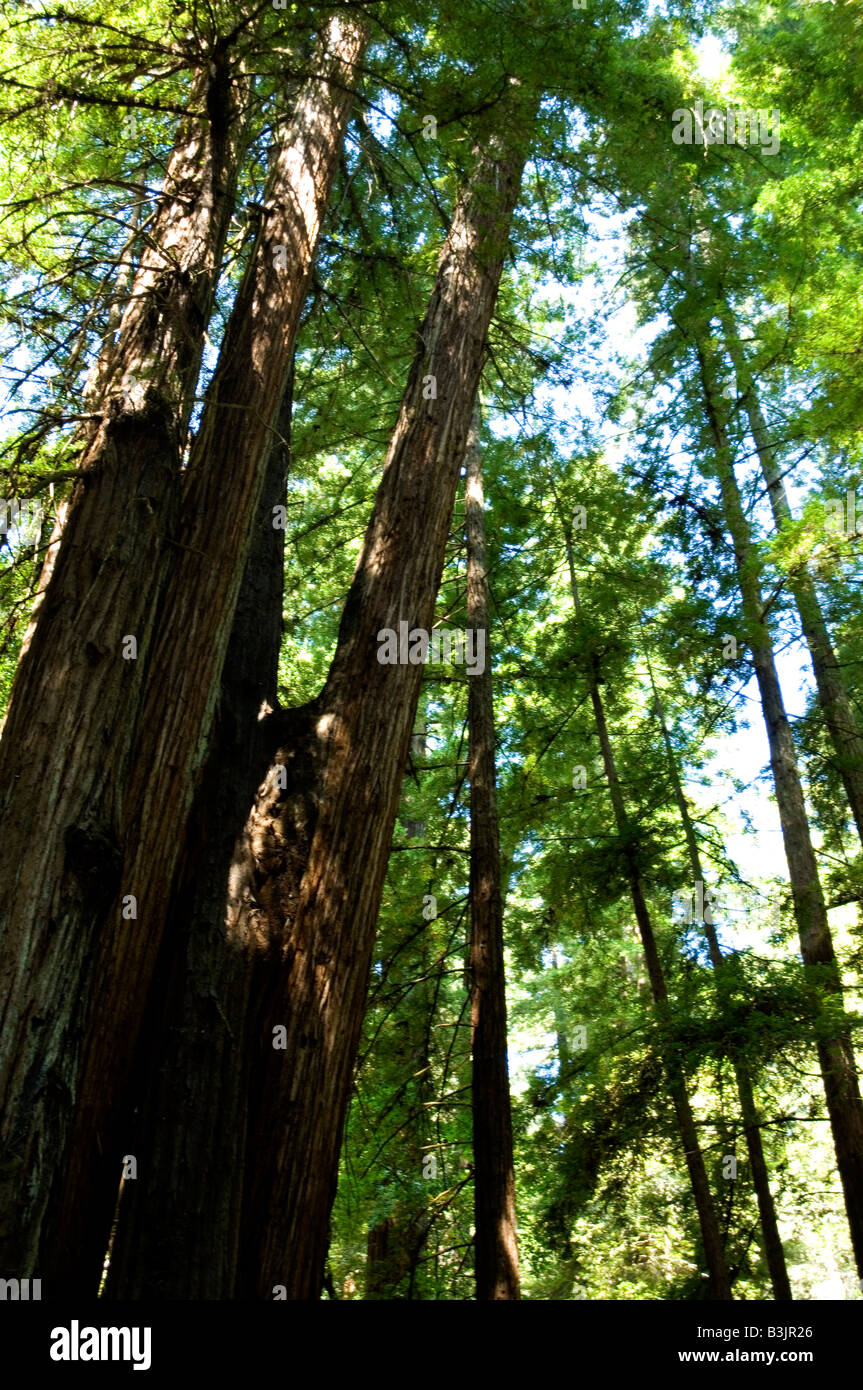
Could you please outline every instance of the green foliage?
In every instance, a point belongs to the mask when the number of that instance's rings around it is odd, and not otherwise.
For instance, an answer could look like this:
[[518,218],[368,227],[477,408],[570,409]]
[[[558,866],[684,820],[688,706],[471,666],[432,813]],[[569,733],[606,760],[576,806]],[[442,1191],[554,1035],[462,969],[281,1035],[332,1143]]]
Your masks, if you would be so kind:
[[[473,144],[491,129],[509,76],[545,93],[484,366],[482,397],[497,751],[521,1260],[527,1298],[703,1299],[704,1262],[667,1084],[672,1063],[687,1077],[739,1298],[769,1298],[731,1060],[748,1063],[797,1297],[851,1261],[815,1071],[815,1045],[836,1027],[828,989],[799,963],[782,858],[767,847],[756,870],[738,863],[741,839],[772,845],[776,809],[759,793],[767,746],[743,742],[754,701],[745,630],[719,503],[715,455],[698,386],[698,342],[711,344],[777,646],[803,659],[789,581],[806,566],[815,581],[853,702],[863,709],[861,539],[825,533],[826,501],[863,487],[860,438],[861,96],[853,62],[863,31],[855,5],[702,6],[732,54],[724,88],[701,79],[693,7],[527,0],[503,6],[370,4],[373,38],[320,247],[296,352],[280,683],[283,704],[302,704],[322,688],[457,188]],[[0,261],[7,285],[0,326],[6,406],[1,490],[45,503],[41,534],[28,544],[11,534],[0,568],[0,705],[4,708],[53,522],[73,483],[84,385],[126,297],[179,118],[195,109],[196,82],[220,39],[237,29],[235,62],[250,78],[248,138],[200,395],[251,243],[247,205],[261,197],[271,136],[308,68],[321,7],[294,4],[282,11],[220,0],[202,7],[173,0],[16,4],[0,2]],[[332,1227],[327,1286],[329,1297],[471,1298],[473,1273],[468,948],[469,815],[466,770],[467,679],[464,668],[427,669],[386,884]],[[839,955],[853,1011],[863,958],[863,864],[811,681],[795,729],[828,897],[839,902]],[[719,919],[727,982],[719,992],[700,929],[673,916],[672,895],[694,889],[656,701],[659,695],[709,881],[784,895],[779,921]],[[773,160],[748,148],[674,146],[671,112],[701,97],[782,110],[782,149]],[[742,399],[721,349],[721,308],[736,319],[792,499],[793,519],[777,531],[767,510]],[[670,1000],[670,1022],[653,1010],[629,895],[629,863],[644,880]],[[463,502],[458,500],[437,610],[441,625],[464,626]],[[613,819],[589,694],[599,679],[628,816],[623,833]],[[738,635],[740,660],[724,658],[726,634]],[[726,1154],[740,1161],[736,1182],[721,1175]]]

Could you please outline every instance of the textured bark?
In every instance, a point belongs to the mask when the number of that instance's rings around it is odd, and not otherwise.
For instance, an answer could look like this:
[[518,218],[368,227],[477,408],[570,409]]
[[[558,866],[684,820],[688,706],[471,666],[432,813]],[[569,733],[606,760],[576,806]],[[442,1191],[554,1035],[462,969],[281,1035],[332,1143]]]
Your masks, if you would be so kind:
[[[860,839],[863,844],[863,736],[846,688],[823,614],[815,585],[808,570],[804,567],[789,574],[788,583],[795,600],[803,633],[809,649],[820,705],[836,755],[836,762]],[[734,368],[740,396],[746,411],[778,532],[793,519],[784,484],[782,470],[773,447],[755,383],[732,314],[726,306],[720,313],[725,344]]]
[[726,525],[732,543],[748,643],[759,689],[802,956],[840,1016],[840,1024],[834,1037],[818,1041],[818,1055],[858,1272],[863,1276],[863,1111],[850,1028],[842,1004],[842,987],[808,823],[792,734],[785,709],[760,591],[760,567],[740,497],[717,387],[710,345],[702,336],[696,343],[706,413],[714,445],[714,461],[721,492]]
[[[59,1276],[72,1280],[82,1232],[104,1210],[105,1194],[94,1178],[115,1143],[151,984],[170,911],[184,834],[204,765],[241,584],[248,560],[279,406],[283,396],[318,237],[352,103],[355,68],[366,43],[363,29],[337,16],[328,22],[319,46],[317,72],[305,84],[279,140],[267,185],[258,238],[233,306],[186,474],[177,552],[170,579],[170,606],[165,605],[154,641],[153,670],[158,673],[146,692],[123,811],[120,836],[125,849],[120,880],[99,944],[85,1028],[71,1154],[54,1223],[53,1260]],[[137,920],[122,919],[120,905],[127,894],[137,898]]]
[[[273,768],[249,820],[251,858],[233,922],[238,936],[256,946],[257,1053],[249,1148],[256,1161],[246,1192],[240,1289],[267,1298],[281,1285],[291,1300],[316,1299],[322,1283],[328,1220],[336,1185],[339,1147],[361,1025],[375,925],[422,676],[422,665],[382,665],[377,659],[380,629],[399,631],[400,620],[430,632],[455,494],[522,167],[528,123],[518,87],[499,107],[497,126],[477,153],[474,178],[455,210],[363,547],[342,617],[337,648],[324,689],[312,703],[285,716],[285,736],[276,761],[287,768],[287,789],[279,789]],[[273,1028],[286,1028],[287,1050],[273,1049]]]
[[[634,847],[633,834],[619,780],[600,690],[600,671],[594,654],[587,669],[587,680],[616,827],[621,840],[627,878],[643,950],[655,1009],[663,1033],[671,1022],[666,984]],[[665,1069],[696,1208],[709,1280],[709,1295],[712,1300],[724,1301],[732,1299],[731,1285],[713,1198],[689,1100],[684,1072],[673,1059],[665,1057]],[[564,531],[573,602],[577,617],[581,613],[571,534],[559,502],[558,511]]]
[[[763,1248],[770,1275],[775,1301],[787,1301],[793,1299],[769,1181],[769,1174],[761,1140],[760,1123],[749,1069],[744,1058],[735,1053],[732,1059],[745,1137],[759,1213]],[[648,665],[657,714],[668,759],[669,773],[684,832],[693,884],[704,883],[699,846],[680,776],[676,757],[659,696],[648,661]],[[714,980],[720,1007],[724,1006],[728,996],[726,967],[709,907],[704,907],[702,926],[714,972]]]
[[283,501],[289,464],[291,389],[289,384],[278,422],[279,438],[271,454],[225,664],[217,717],[202,781],[189,821],[183,860],[152,994],[162,1003],[144,1031],[140,1055],[148,1060],[149,1085],[142,1095],[130,1145],[139,1162],[139,1179],[124,1189],[105,1297],[124,1299],[230,1299],[234,1295],[245,1155],[249,1061],[246,1030],[251,979],[249,957],[226,938],[225,923],[232,864],[243,856],[242,834],[248,810],[273,757],[261,711],[276,709],[283,590],[284,532],[272,526],[273,507]]
[[467,627],[485,635],[485,664],[483,672],[468,677],[468,698],[470,809],[470,850],[472,1099],[475,1209],[475,1263],[477,1300],[520,1299],[511,1108],[508,1071],[503,920],[495,764],[495,740],[481,450],[479,439],[479,413],[476,409],[466,458],[465,523],[467,558]]
[[[63,1174],[82,1025],[81,1008],[89,993],[96,941],[121,880],[123,799],[164,585],[166,540],[178,504],[181,454],[234,196],[244,83],[231,75],[224,51],[190,102],[207,110],[183,120],[116,342],[109,345],[92,396],[102,411],[83,443],[79,465],[84,474],[52,538],[31,623],[17,669],[0,749],[0,823],[5,865],[0,882],[0,1027],[0,1175],[0,1266],[26,1273],[48,1268],[39,1233],[52,1183]],[[138,659],[123,659],[123,638],[137,637]]]

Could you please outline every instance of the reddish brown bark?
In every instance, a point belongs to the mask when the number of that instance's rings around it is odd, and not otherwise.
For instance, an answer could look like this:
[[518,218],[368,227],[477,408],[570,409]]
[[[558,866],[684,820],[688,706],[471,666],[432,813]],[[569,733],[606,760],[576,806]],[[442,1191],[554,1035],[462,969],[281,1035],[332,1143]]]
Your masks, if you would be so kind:
[[[257,1061],[248,1146],[257,1163],[247,1186],[240,1288],[268,1299],[280,1285],[292,1300],[319,1296],[343,1125],[358,1042],[377,914],[422,675],[422,665],[385,665],[377,660],[380,630],[398,631],[401,620],[430,632],[458,477],[520,179],[529,122],[522,93],[514,89],[477,159],[472,183],[459,202],[446,240],[374,508],[341,622],[337,649],[324,690],[310,705],[285,715],[285,736],[276,761],[287,768],[287,789],[281,790],[273,768],[248,823],[250,855],[243,886],[238,881],[233,931],[257,956]],[[286,1028],[286,1049],[273,1049],[273,1029]]]
[[481,447],[479,440],[479,413],[476,409],[466,458],[465,523],[467,555],[467,627],[482,635],[485,657],[483,670],[468,676],[468,701],[471,856],[470,860],[472,1095],[475,1210],[475,1270],[477,1300],[520,1299],[511,1108],[508,1071],[503,916],[495,764],[495,739]]
[[249,1060],[246,1024],[251,978],[249,956],[229,946],[224,928],[232,868],[250,806],[273,755],[261,709],[276,709],[283,590],[284,532],[272,526],[273,507],[283,502],[289,461],[291,386],[279,414],[278,441],[272,451],[225,664],[219,704],[206,765],[184,840],[183,858],[153,989],[154,1007],[139,1050],[144,1063],[134,1125],[129,1126],[128,1149],[138,1157],[138,1181],[125,1185],[105,1296],[122,1299],[231,1299],[234,1295],[245,1155]]
[[[108,908],[121,883],[123,796],[151,656],[165,572],[164,542],[179,502],[180,458],[234,196],[244,86],[222,51],[192,95],[190,108],[202,107],[182,122],[116,343],[110,344],[91,396],[102,412],[84,443],[79,465],[85,474],[53,539],[12,692],[0,749],[0,832],[4,848],[4,871],[0,880],[0,1023],[0,1124],[0,1266],[25,1273],[47,1268],[39,1234],[52,1183],[62,1177],[82,1027],[81,1006],[89,994],[94,948]],[[137,637],[138,659],[123,659],[125,636]]]
[[[165,604],[154,640],[153,671],[139,723],[119,832],[125,849],[120,879],[99,943],[86,1019],[70,1157],[57,1205],[50,1272],[61,1282],[74,1283],[86,1229],[100,1226],[109,1187],[106,1168],[119,1145],[118,1132],[148,996],[170,910],[183,838],[205,760],[242,578],[248,562],[278,407],[284,391],[318,237],[352,102],[356,69],[366,38],[360,24],[335,16],[328,22],[318,48],[315,74],[304,85],[279,140],[267,185],[258,238],[234,303],[186,473],[175,560],[170,577],[170,605]],[[121,901],[128,894],[137,900],[137,919],[122,918]]]

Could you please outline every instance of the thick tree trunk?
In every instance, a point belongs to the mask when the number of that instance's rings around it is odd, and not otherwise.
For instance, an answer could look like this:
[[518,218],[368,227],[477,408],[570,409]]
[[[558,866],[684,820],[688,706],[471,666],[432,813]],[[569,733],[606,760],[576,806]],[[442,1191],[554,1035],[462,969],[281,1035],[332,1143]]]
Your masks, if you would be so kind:
[[[836,761],[860,839],[863,844],[863,736],[851,703],[823,614],[815,585],[808,569],[804,567],[789,574],[788,583],[795,600],[803,633],[809,649],[821,708],[836,754]],[[783,480],[783,476],[762,410],[757,387],[749,367],[733,316],[727,306],[720,313],[725,345],[735,371],[739,393],[746,411],[778,532],[793,519]]]
[[289,383],[278,422],[278,440],[272,451],[225,664],[217,717],[203,777],[189,821],[182,864],[155,979],[153,1015],[142,1037],[141,1055],[148,1065],[129,1148],[138,1158],[138,1181],[125,1185],[106,1292],[111,1299],[229,1299],[234,1296],[245,1157],[249,1061],[246,1027],[251,979],[249,956],[227,940],[225,925],[232,864],[243,852],[241,840],[248,810],[273,758],[261,712],[276,709],[283,590],[284,532],[272,526],[273,507],[283,502],[288,471],[292,387]]
[[[0,747],[0,824],[5,866],[0,883],[0,1027],[0,1210],[0,1267],[28,1274],[48,1268],[39,1232],[52,1183],[62,1177],[82,1028],[81,1007],[88,997],[95,943],[120,882],[123,794],[151,657],[165,568],[164,541],[178,508],[181,455],[234,197],[244,83],[229,71],[227,53],[220,53],[193,103],[205,98],[207,111],[182,121],[116,344],[108,346],[96,393],[102,414],[84,442],[80,465],[84,475],[50,547],[31,624],[19,661]],[[124,641],[130,634],[138,640],[137,659],[124,659]]]
[[826,995],[831,996],[833,1013],[842,1020],[833,1037],[818,1042],[818,1054],[857,1268],[863,1277],[863,1109],[850,1030],[842,1004],[842,987],[808,823],[793,738],[784,705],[768,626],[763,615],[758,562],[734,472],[732,456],[721,411],[709,344],[701,337],[696,343],[705,407],[713,440],[716,473],[721,491],[725,521],[732,542],[748,642],[758,683],[803,961],[814,973]]
[[[784,1301],[793,1299],[769,1181],[769,1174],[761,1140],[760,1123],[748,1066],[741,1056],[734,1054],[732,1058],[747,1148],[758,1207],[764,1252],[770,1275],[775,1300]],[[693,884],[704,883],[699,846],[680,776],[677,760],[648,658],[648,666],[657,714],[666,750],[671,781],[684,832]],[[722,1008],[727,998],[727,971],[710,909],[705,906],[701,925],[707,942],[719,1004]]]
[[[531,122],[517,87],[497,111],[498,123],[477,155],[475,174],[453,216],[366,537],[341,620],[337,649],[324,690],[310,705],[284,715],[285,738],[248,824],[250,856],[245,887],[239,883],[232,929],[257,950],[257,1053],[249,1152],[257,1157],[247,1191],[241,1289],[268,1298],[281,1285],[290,1299],[316,1299],[321,1287],[330,1210],[336,1186],[339,1147],[359,1036],[378,909],[422,675],[422,663],[383,665],[378,635],[384,628],[399,634],[401,622],[430,633],[458,478]],[[274,1029],[284,1028],[285,1049],[274,1049]],[[278,764],[287,768],[287,789],[278,787]]]
[[[93,1178],[119,1141],[116,1127],[122,1124],[122,1096],[128,1086],[153,975],[170,912],[183,839],[210,739],[240,587],[248,560],[279,405],[283,395],[318,238],[352,102],[355,72],[366,42],[362,26],[337,16],[328,21],[318,49],[317,73],[306,82],[281,137],[268,180],[258,239],[233,306],[186,474],[177,558],[170,577],[170,604],[163,607],[154,644],[153,671],[138,730],[121,825],[124,854],[120,882],[99,943],[86,1022],[71,1151],[53,1230],[54,1269],[72,1280],[74,1252],[81,1248],[81,1232],[104,1211],[105,1195]],[[120,906],[128,894],[137,902],[136,920],[124,920]]]
[[472,1099],[475,1209],[475,1264],[477,1300],[520,1299],[512,1125],[508,1070],[503,920],[495,764],[495,741],[481,449],[479,438],[479,412],[476,408],[466,457],[465,522],[467,557],[467,627],[482,635],[486,659],[482,672],[468,677],[469,772],[471,843],[470,847]]
[[[621,841],[633,907],[642,944],[655,1010],[664,1033],[671,1021],[667,989],[632,838],[632,830],[619,780],[600,690],[598,664],[594,655],[587,670],[588,685],[615,822]],[[687,1091],[685,1076],[678,1064],[666,1057],[665,1068],[699,1222],[704,1255],[708,1270],[710,1298],[719,1301],[730,1300],[732,1295],[724,1248],[704,1160]],[[574,608],[578,617],[580,606],[571,533],[559,501],[558,512],[564,533]]]

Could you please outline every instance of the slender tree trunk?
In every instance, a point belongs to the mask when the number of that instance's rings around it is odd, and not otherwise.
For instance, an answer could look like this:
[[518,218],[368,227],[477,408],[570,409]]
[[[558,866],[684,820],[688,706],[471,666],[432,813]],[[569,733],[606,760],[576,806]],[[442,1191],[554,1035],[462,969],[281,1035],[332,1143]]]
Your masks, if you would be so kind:
[[[182,121],[116,344],[109,345],[97,392],[101,413],[84,442],[79,465],[84,473],[52,541],[14,683],[0,747],[0,824],[5,866],[0,882],[0,1112],[0,1266],[27,1274],[47,1268],[39,1232],[52,1184],[62,1176],[81,1036],[81,1005],[89,993],[90,970],[101,924],[120,883],[122,798],[150,661],[164,562],[163,543],[179,503],[180,458],[234,197],[244,89],[223,51],[191,99],[207,109]],[[137,638],[138,659],[128,658],[128,634]]]
[[468,700],[471,851],[470,855],[472,1096],[475,1209],[475,1260],[477,1300],[520,1299],[511,1108],[508,1071],[503,920],[495,764],[495,740],[481,447],[479,437],[479,411],[476,407],[466,458],[465,521],[467,556],[467,629],[482,635],[485,653],[484,670],[468,678]]
[[224,669],[218,712],[203,778],[190,818],[184,854],[152,993],[162,1006],[144,1029],[141,1052],[148,1065],[129,1148],[138,1156],[138,1181],[125,1185],[105,1296],[122,1299],[231,1299],[234,1295],[246,1142],[249,1053],[246,1029],[251,978],[249,956],[226,939],[226,905],[231,900],[231,865],[242,853],[241,839],[249,807],[273,757],[261,712],[276,709],[284,572],[284,532],[272,525],[273,507],[283,502],[288,471],[292,382],[286,391],[270,461]]
[[[365,46],[365,31],[353,20],[336,16],[328,21],[317,51],[317,73],[306,82],[282,134],[267,183],[258,239],[236,297],[186,472],[177,556],[170,577],[170,603],[163,606],[154,640],[153,670],[159,674],[146,691],[120,828],[125,851],[118,890],[108,911],[96,958],[78,1082],[78,1099],[70,1156],[54,1225],[53,1259],[64,1272],[80,1245],[80,1231],[104,1209],[104,1193],[94,1188],[94,1175],[114,1148],[152,980],[170,911],[184,834],[206,756],[242,579],[248,562],[279,405],[283,397],[314,254],[352,102],[355,71]],[[121,907],[133,897],[138,916],[127,921]]]
[[[702,1242],[710,1280],[710,1297],[715,1300],[729,1300],[732,1296],[724,1250],[706,1169],[682,1072],[672,1064],[667,1067],[668,1079],[701,1231]],[[666,984],[631,840],[631,833],[619,785],[601,697],[594,678],[591,694],[606,776],[613,805],[618,832],[625,840],[624,852],[633,906],[642,942],[652,995],[661,1025],[666,1026],[671,1022]]]
[[[596,656],[591,655],[587,673],[588,685],[615,822],[621,842],[632,902],[642,944],[655,1009],[663,1032],[668,1028],[671,1018],[666,984],[634,847],[633,834],[619,780],[599,686],[599,671]],[[685,1075],[677,1063],[666,1057],[665,1068],[698,1217],[704,1254],[709,1276],[710,1298],[719,1301],[731,1300],[732,1293],[723,1244],[707,1173],[686,1088]],[[564,533],[575,615],[581,614],[571,534],[559,500],[558,512]]]
[[719,398],[709,344],[701,336],[696,343],[705,406],[713,440],[716,473],[721,491],[726,524],[732,542],[748,642],[758,683],[771,757],[771,763],[803,961],[814,972],[839,1022],[833,1037],[820,1039],[817,1048],[858,1273],[863,1277],[863,1109],[850,1030],[842,1002],[842,986],[809,829],[793,738],[784,706],[769,630],[763,614],[758,562],[734,472],[732,455],[719,405]]
[[[810,653],[820,704],[836,755],[836,761],[860,839],[863,844],[863,737],[841,673],[811,574],[804,566],[789,574],[788,583],[795,600],[802,628]],[[743,401],[769,497],[777,533],[793,519],[784,484],[782,470],[773,447],[755,383],[731,312],[726,305],[720,312],[725,344],[735,371],[739,394]]]
[[[743,1058],[735,1053],[732,1058],[745,1136],[759,1212],[764,1252],[770,1275],[775,1300],[784,1301],[793,1299],[769,1181],[769,1175],[761,1140],[760,1123],[748,1066]],[[698,842],[680,776],[677,760],[648,657],[648,669],[659,722],[667,755],[671,781],[684,832],[693,884],[704,883]],[[704,907],[702,925],[713,969],[718,1000],[723,1010],[728,996],[726,967],[709,907]]]
[[[379,636],[385,628],[399,635],[401,622],[430,633],[458,479],[533,113],[517,86],[496,111],[497,124],[476,156],[475,174],[453,216],[366,537],[342,617],[337,648],[324,690],[311,704],[283,715],[284,739],[248,826],[250,856],[232,929],[256,948],[257,1045],[249,1149],[257,1158],[246,1195],[240,1288],[268,1299],[280,1285],[289,1299],[316,1299],[321,1288],[329,1214],[336,1186],[339,1147],[359,1036],[377,914],[422,676],[422,664],[383,664]],[[285,1049],[274,1049],[274,1030],[282,1028]],[[287,768],[287,789],[278,786],[278,766]]]
[[[567,1074],[572,1059],[567,1032],[567,1020],[557,984],[552,984],[553,991],[551,1004],[554,1020],[558,1061],[558,1080],[562,1082]],[[559,971],[560,965],[556,949],[552,949],[550,960],[552,971]]]

